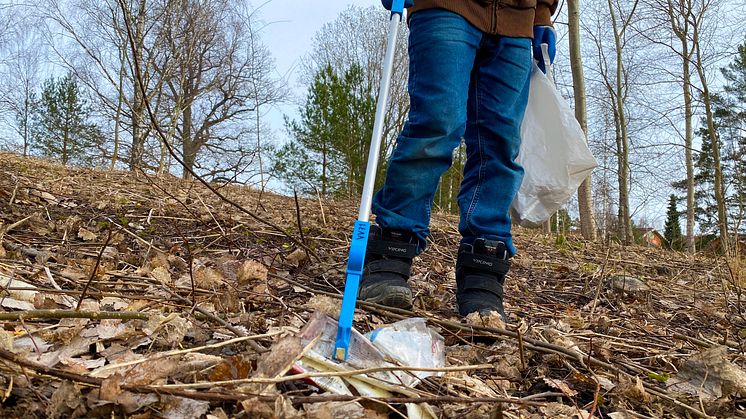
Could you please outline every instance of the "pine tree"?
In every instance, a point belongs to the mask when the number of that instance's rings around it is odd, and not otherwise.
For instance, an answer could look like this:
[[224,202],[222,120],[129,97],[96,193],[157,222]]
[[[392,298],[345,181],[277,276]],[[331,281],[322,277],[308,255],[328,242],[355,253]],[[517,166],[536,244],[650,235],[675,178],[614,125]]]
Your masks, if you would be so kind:
[[729,168],[729,175],[726,181],[727,201],[731,220],[739,221],[740,225],[730,227],[742,234],[746,231],[746,221],[744,217],[746,201],[746,42],[738,47],[738,53],[733,61],[727,66],[721,70],[726,81],[725,90],[718,98],[715,108],[715,116],[718,122],[719,128],[718,132],[722,140],[724,164]]
[[680,224],[680,214],[677,208],[677,200],[676,196],[672,194],[670,196],[665,225],[664,236],[667,242],[667,244],[671,249],[678,250],[683,250],[683,240]]
[[71,73],[57,80],[51,78],[44,82],[39,100],[35,105],[31,133],[33,147],[43,156],[59,159],[63,164],[74,163],[85,164],[90,162],[93,157],[87,153],[91,148],[102,141],[102,135],[97,126],[89,121],[91,111],[84,98],[76,80]]
[[375,98],[367,87],[361,67],[355,64],[341,75],[328,65],[317,73],[308,94],[305,105],[300,109],[300,120],[286,120],[286,127],[293,141],[281,148],[275,156],[275,169],[280,176],[293,186],[307,192],[319,185],[320,194],[346,197],[358,195],[362,189],[375,111]]

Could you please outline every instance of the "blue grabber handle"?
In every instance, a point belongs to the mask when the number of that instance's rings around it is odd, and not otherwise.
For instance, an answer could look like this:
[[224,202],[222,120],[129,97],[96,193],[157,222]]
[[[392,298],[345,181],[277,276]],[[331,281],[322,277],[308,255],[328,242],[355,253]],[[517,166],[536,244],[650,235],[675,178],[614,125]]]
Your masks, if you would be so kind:
[[348,357],[354,312],[366,253],[370,222],[371,206],[381,142],[383,134],[383,126],[393,64],[393,59],[398,29],[398,25],[401,21],[404,8],[404,0],[393,0],[386,52],[384,59],[381,84],[380,86],[363,190],[358,218],[354,226],[346,271],[346,280],[333,356],[338,362],[346,361]]
[[353,235],[350,248],[346,270],[346,277],[345,286],[336,340],[334,358],[340,361],[345,361],[347,358],[351,335],[353,318],[358,292],[359,284],[362,274],[365,257],[370,226],[370,222],[362,221],[355,222]]

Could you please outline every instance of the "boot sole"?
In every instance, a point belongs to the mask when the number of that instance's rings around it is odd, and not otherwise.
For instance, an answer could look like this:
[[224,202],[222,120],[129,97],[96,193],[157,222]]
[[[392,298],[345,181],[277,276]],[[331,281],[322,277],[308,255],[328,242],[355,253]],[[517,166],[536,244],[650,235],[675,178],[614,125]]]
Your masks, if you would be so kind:
[[389,307],[403,309],[412,309],[412,298],[411,291],[403,289],[396,289],[388,292],[384,295],[381,295],[370,298],[366,298],[364,301]]

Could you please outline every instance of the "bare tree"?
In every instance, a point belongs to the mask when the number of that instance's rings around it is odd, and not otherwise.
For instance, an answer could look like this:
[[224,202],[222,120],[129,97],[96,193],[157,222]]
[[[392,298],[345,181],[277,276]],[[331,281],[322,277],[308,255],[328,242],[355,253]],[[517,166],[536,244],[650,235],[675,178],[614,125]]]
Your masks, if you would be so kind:
[[[259,105],[270,103],[279,99],[277,94],[280,90],[275,87],[269,73],[272,63],[269,53],[256,38],[257,33],[252,31],[250,20],[244,19],[233,7],[231,1],[219,0],[208,2],[196,0],[182,0],[167,3],[168,10],[164,10],[157,29],[163,36],[163,45],[167,52],[167,59],[163,61],[169,70],[161,76],[165,83],[170,108],[177,121],[176,131],[185,164],[190,170],[198,166],[198,157],[203,150],[217,150],[221,152],[240,151],[244,147],[239,143],[242,132],[231,131],[228,125],[246,121]],[[224,146],[231,141],[237,146],[230,151]],[[189,177],[189,170],[183,170],[183,177]]]
[[720,3],[716,0],[698,0],[698,10],[690,10],[688,19],[691,19],[692,31],[691,45],[694,52],[693,57],[693,65],[698,76],[701,90],[701,95],[705,110],[706,129],[712,146],[714,165],[714,192],[717,205],[718,220],[721,248],[726,257],[731,254],[728,225],[725,193],[723,183],[723,173],[721,159],[721,149],[720,140],[715,127],[712,97],[709,86],[707,61],[705,51],[706,40],[702,39],[705,24],[712,19],[719,19],[718,7]]
[[[587,122],[586,101],[585,82],[580,44],[580,16],[578,4],[578,0],[568,0],[568,13],[569,47],[575,102],[575,115],[587,137],[588,129]],[[597,233],[592,204],[592,195],[591,180],[590,176],[581,185],[578,191],[578,199],[581,233],[586,240],[597,240]]]
[[[20,141],[20,147],[24,156],[29,154],[31,138],[30,128],[33,109],[41,71],[41,66],[46,50],[39,34],[38,28],[26,9],[19,7],[0,6],[0,26],[5,25],[0,41],[0,54],[3,58],[0,65],[0,109],[5,111],[5,118],[15,133],[18,140],[14,139],[9,140],[15,150]],[[3,13],[9,13],[13,14],[12,25],[9,15],[6,19]]]

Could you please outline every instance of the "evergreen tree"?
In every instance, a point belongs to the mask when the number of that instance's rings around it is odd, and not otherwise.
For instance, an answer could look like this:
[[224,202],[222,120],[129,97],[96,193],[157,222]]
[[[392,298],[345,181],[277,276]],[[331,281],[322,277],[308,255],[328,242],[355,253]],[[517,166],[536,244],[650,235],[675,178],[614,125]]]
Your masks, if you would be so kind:
[[737,226],[732,226],[736,231],[742,234],[746,231],[746,221],[744,216],[746,199],[746,42],[738,47],[738,53],[733,61],[727,66],[721,70],[726,81],[725,90],[718,98],[715,108],[715,116],[719,124],[719,132],[723,145],[723,159],[729,170],[729,176],[726,181],[727,199],[730,215],[730,219],[741,223]]
[[35,103],[31,134],[32,145],[42,156],[56,158],[64,164],[73,163],[79,163],[86,164],[93,160],[93,156],[86,154],[90,148],[101,142],[102,136],[97,126],[89,121],[91,111],[73,75],[69,74],[64,77],[56,80],[51,78],[44,82],[39,100]]
[[683,250],[683,245],[682,234],[679,220],[680,214],[677,208],[677,200],[676,196],[672,194],[670,196],[665,225],[664,236],[667,242],[667,244],[671,249],[678,250]]
[[308,193],[317,186],[322,195],[343,196],[347,197],[358,195],[362,189],[375,112],[375,98],[367,87],[361,67],[355,64],[341,75],[328,65],[317,73],[304,106],[300,111],[300,121],[286,120],[286,127],[293,141],[281,148],[275,156],[275,171],[290,184]]

